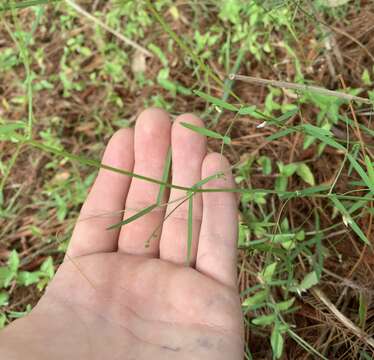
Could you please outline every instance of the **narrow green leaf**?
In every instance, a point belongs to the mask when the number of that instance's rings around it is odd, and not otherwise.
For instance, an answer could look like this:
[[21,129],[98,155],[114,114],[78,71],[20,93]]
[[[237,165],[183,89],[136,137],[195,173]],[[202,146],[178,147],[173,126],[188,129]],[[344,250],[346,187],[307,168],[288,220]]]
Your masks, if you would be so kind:
[[298,164],[294,163],[289,163],[291,164],[284,165],[282,169],[283,170],[280,170],[281,175],[286,177],[290,177],[291,176],[296,172],[298,168]]
[[276,315],[275,314],[271,314],[269,315],[264,315],[257,317],[252,320],[252,323],[255,325],[259,325],[264,326],[268,325],[273,324],[276,319]]
[[1,314],[0,312],[0,329],[4,328],[7,321],[6,315],[5,314]]
[[20,271],[17,275],[17,284],[23,286],[27,286],[38,283],[40,279],[40,275],[41,275],[39,271],[33,272],[24,271]]
[[18,254],[16,250],[12,250],[12,251],[9,257],[8,262],[8,266],[11,272],[16,273],[19,267],[20,263],[19,255]]
[[[352,156],[355,160],[357,160],[360,150],[361,149],[360,144],[357,144],[357,143],[353,145],[350,152]],[[353,166],[351,162],[349,165],[348,171],[347,173],[348,177],[352,177],[351,176],[353,168]],[[366,184],[364,183],[362,184],[365,184],[361,186],[363,186]],[[357,185],[355,186],[359,186],[361,185]]]
[[343,221],[346,225],[347,226],[351,227],[352,229],[358,236],[363,242],[370,246],[372,245],[368,239],[361,229],[353,219],[350,215],[348,211],[336,196],[332,195],[330,198],[333,203],[338,211],[342,214]]
[[223,172],[219,172],[219,173],[214,174],[207,177],[206,178],[199,181],[192,186],[193,189],[197,189],[200,188],[207,183],[212,180],[221,178],[224,174]]
[[172,154],[171,153],[171,148],[169,148],[166,158],[164,168],[163,170],[162,181],[163,184],[160,185],[160,187],[156,202],[159,206],[162,203],[166,186],[165,185],[167,182],[169,178],[170,169],[171,165]]
[[152,183],[160,185],[164,184],[166,187],[179,189],[182,190],[189,190],[184,187],[177,186],[169,184],[165,184],[161,181],[153,178],[148,177],[128,171],[107,165],[103,164],[96,160],[90,159],[86,157],[70,153],[64,150],[49,146],[34,140],[29,140],[19,136],[18,140],[23,142],[43,151],[63,157],[68,159],[72,161],[76,161],[80,163],[88,166],[92,166],[96,168],[101,168],[131,177],[146,181]]
[[278,192],[285,192],[287,190],[288,182],[288,178],[285,176],[279,176],[276,178],[275,185],[275,190]]
[[16,319],[21,318],[25,316],[30,313],[32,309],[30,304],[28,304],[25,311],[9,311],[8,314],[8,318],[11,319]]
[[315,186],[315,181],[314,176],[308,165],[305,164],[305,163],[302,163],[298,164],[296,172],[301,179],[307,183],[312,186]]
[[[276,117],[275,122],[280,123],[282,123],[286,121],[295,115],[299,112],[299,108],[296,108],[289,111],[288,111],[277,118]],[[272,120],[268,121],[271,123]]]
[[319,193],[326,191],[328,191],[330,187],[329,185],[318,185],[316,186],[310,187],[299,191],[297,192],[301,195],[299,196],[310,196],[314,194]]
[[289,128],[283,129],[265,138],[266,141],[270,142],[286,136],[297,131],[297,130],[296,126],[295,128]]
[[10,270],[8,266],[4,266],[6,267],[0,267],[0,288],[4,288],[8,287],[14,278],[15,277],[15,273],[11,270]]
[[266,235],[269,236],[271,238],[271,242],[274,243],[280,243],[287,242],[295,238],[295,234],[293,233],[282,233],[284,234]]
[[[339,116],[339,119],[347,123],[352,127],[356,126],[354,122],[355,121],[353,121],[345,116]],[[368,128],[362,124],[358,124],[359,128],[363,130],[369,134],[369,135],[374,136],[374,130]]]
[[168,60],[161,48],[154,44],[155,43],[150,43],[148,46],[149,50],[151,50],[160,60],[162,64],[165,68],[168,67]]
[[239,115],[251,115],[256,114],[257,116],[257,110],[256,106],[249,106],[247,107],[241,107],[239,110]]
[[60,1],[61,0],[31,0],[27,1],[23,1],[17,2],[13,1],[13,3],[11,2],[8,4],[0,6],[0,12],[3,11],[7,11],[13,9],[19,9],[40,5],[45,5],[53,3]]
[[369,177],[365,172],[356,159],[349,153],[346,153],[347,157],[351,163],[354,168],[360,176],[372,193],[374,194],[374,182],[371,181]]
[[278,311],[280,311],[280,312],[288,310],[293,304],[295,300],[294,296],[293,298],[274,304],[274,308]]
[[203,99],[208,102],[214,105],[219,107],[230,111],[235,112],[239,111],[239,110],[236,106],[232,105],[221,99],[207,94],[201,91],[195,90],[197,91],[194,91],[195,94]]
[[50,280],[53,278],[55,272],[54,268],[53,259],[50,255],[42,264],[40,267],[40,270],[42,274]]
[[299,292],[300,291],[304,291],[309,289],[317,284],[318,284],[319,280],[315,271],[308,273],[304,278],[298,287]]
[[242,306],[249,309],[250,310],[255,306],[261,304],[265,302],[267,298],[267,292],[266,290],[262,290],[253,295],[254,296],[249,297],[243,301]]
[[262,271],[261,274],[262,279],[267,283],[271,282],[277,266],[277,262],[273,262],[265,267]]
[[370,156],[365,155],[365,162],[367,170],[368,176],[372,184],[374,184],[374,168],[372,163],[369,157]]
[[269,157],[265,156],[261,156],[257,161],[260,166],[261,166],[263,174],[267,176],[268,175],[270,175],[272,171],[272,167],[271,160]]
[[332,139],[332,134],[329,130],[319,127],[314,126],[310,124],[305,124],[301,126],[302,129],[310,135],[315,137],[326,144],[338,149],[345,150],[343,146]]
[[181,122],[180,124],[185,127],[193,131],[205,136],[222,140],[225,144],[229,145],[231,142],[231,141],[230,137],[226,136],[224,136],[218,133],[208,129],[200,127],[190,124],[189,123]]
[[0,135],[8,135],[13,133],[17,130],[19,129],[23,129],[26,127],[25,124],[21,123],[8,123],[0,125]]
[[7,292],[3,291],[1,291],[0,294],[0,307],[3,306],[7,305],[9,300],[9,294]]
[[128,224],[147,214],[156,208],[157,208],[158,204],[153,204],[141,210],[132,216],[127,219],[124,220],[107,228],[107,230],[111,230]]
[[344,146],[343,146],[333,139],[334,138],[328,137],[332,134],[328,130],[320,128],[314,126],[309,124],[306,124],[302,126],[305,131],[311,135],[315,136],[316,138],[330,146],[340,150],[344,151],[348,159],[351,163],[354,168],[368,187],[374,194],[374,183],[371,182],[368,176],[360,165],[354,157],[346,150]]
[[[244,60],[245,56],[247,50],[246,50],[245,46],[242,46],[239,50],[234,64],[229,73],[236,73],[238,72],[242,62]],[[232,92],[232,87],[234,83],[234,81],[229,79],[225,79],[223,88],[224,92],[222,98],[222,100],[227,101],[228,97],[229,99],[230,92]],[[212,119],[212,123],[216,125],[218,123],[222,113],[217,113],[213,120]],[[230,51],[228,47],[226,53],[228,57],[229,55],[227,54],[231,52]],[[228,37],[228,41],[230,41],[229,38],[231,37]]]
[[271,344],[272,348],[273,356],[277,359],[281,358],[283,351],[284,345],[284,341],[282,333],[280,331],[278,326],[276,325],[275,325],[272,332],[271,337]]
[[253,117],[254,118],[264,120],[268,120],[269,118],[261,113],[259,110],[257,110],[256,106],[250,106],[248,107],[241,107],[239,110],[238,114],[241,115],[249,115]]

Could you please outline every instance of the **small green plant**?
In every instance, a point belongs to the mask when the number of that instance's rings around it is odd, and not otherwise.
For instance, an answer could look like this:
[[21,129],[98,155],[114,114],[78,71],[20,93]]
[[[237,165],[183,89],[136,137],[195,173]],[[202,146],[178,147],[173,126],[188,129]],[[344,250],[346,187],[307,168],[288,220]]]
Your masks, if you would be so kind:
[[[35,271],[21,271],[21,262],[17,251],[13,250],[10,255],[6,266],[0,266],[0,308],[6,307],[9,302],[9,294],[6,290],[14,283],[20,286],[26,286],[35,285],[39,291],[42,291],[49,282],[54,277],[54,266],[52,257],[47,257],[41,265],[39,269]],[[0,313],[0,328],[4,327],[7,321],[7,313]],[[8,315],[11,318],[20,317],[24,315],[24,313],[9,312]],[[30,306],[26,312],[31,310]]]
[[[131,125],[140,106],[160,106],[175,115],[185,111],[197,111],[206,122],[205,128],[183,124],[190,130],[214,139],[235,159],[234,172],[238,188],[226,190],[240,194],[240,220],[238,245],[246,258],[255,259],[244,271],[252,274],[251,284],[243,292],[243,309],[249,328],[266,336],[274,358],[279,359],[287,351],[285,340],[290,337],[311,356],[325,358],[302,337],[292,316],[302,314],[303,296],[319,288],[326,265],[325,260],[348,235],[357,247],[371,245],[366,225],[373,215],[374,173],[371,140],[374,133],[362,114],[372,114],[372,107],[359,109],[360,103],[310,90],[304,86],[321,84],[329,76],[317,77],[317,65],[324,69],[326,28],[318,19],[339,28],[348,24],[343,17],[359,2],[332,7],[330,1],[313,2],[277,0],[174,3],[170,1],[110,1],[102,8],[85,4],[95,17],[149,50],[154,59],[142,59],[140,71],[134,71],[135,53],[99,25],[88,26],[82,14],[55,1],[49,8],[54,21],[46,21],[45,5],[53,2],[45,0],[27,0],[0,7],[14,45],[6,43],[0,54],[0,74],[13,74],[14,84],[0,84],[11,91],[2,97],[0,107],[0,139],[6,146],[0,160],[0,217],[8,222],[23,218],[21,196],[24,189],[8,185],[20,154],[30,152],[29,159],[38,169],[40,183],[38,189],[27,195],[36,208],[33,225],[26,224],[33,242],[41,241],[44,226],[64,224],[67,231],[61,244],[56,243],[56,248],[65,252],[72,222],[99,167],[158,184],[161,195],[167,187],[176,187],[169,182],[170,162],[161,181],[106,166],[96,161],[105,141],[116,128]],[[19,312],[7,311],[12,300],[8,290],[13,286],[35,286],[42,290],[53,275],[53,260],[48,256],[36,271],[23,271],[18,253],[12,250],[7,264],[0,268],[0,328],[12,319],[24,316],[31,308],[25,305]],[[364,333],[370,308],[366,292],[359,290],[351,298],[349,314]],[[232,72],[297,83],[299,90],[239,83],[230,77]],[[361,89],[343,89],[345,93],[374,99],[374,92],[370,89],[374,69],[361,64],[354,83],[362,79]],[[185,192],[184,202],[188,204],[188,264],[192,234],[192,199],[203,188],[201,183],[191,188],[178,187]],[[46,92],[62,105],[46,114],[35,106],[44,103]],[[116,228],[146,214],[160,205],[160,194],[154,204],[141,210],[132,217],[111,227]],[[16,9],[29,7],[32,26],[21,24]],[[339,164],[330,175],[318,168],[322,162]],[[40,40],[50,36],[55,41],[53,51]],[[363,359],[371,358],[366,347],[357,354]],[[16,223],[0,234],[4,237],[20,225]],[[297,216],[292,210],[299,203],[305,204]],[[350,261],[338,255],[338,260],[348,268]],[[245,135],[261,140],[257,143],[245,140]],[[336,347],[345,350],[343,336]],[[138,93],[148,95],[138,103]],[[333,220],[326,226],[325,218]],[[368,338],[360,335],[359,342]],[[357,309],[357,319],[352,316]]]

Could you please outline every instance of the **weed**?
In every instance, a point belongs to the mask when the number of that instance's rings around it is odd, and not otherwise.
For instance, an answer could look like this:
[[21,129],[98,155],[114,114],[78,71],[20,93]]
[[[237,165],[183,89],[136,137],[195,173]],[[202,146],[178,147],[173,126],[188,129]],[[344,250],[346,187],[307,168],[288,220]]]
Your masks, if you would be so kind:
[[[187,265],[191,257],[193,195],[200,192],[220,190],[201,188],[208,178],[190,188],[168,183],[171,161],[170,152],[161,181],[110,167],[97,161],[105,139],[118,127],[131,126],[139,106],[158,105],[174,113],[197,111],[206,121],[206,129],[182,123],[187,129],[208,136],[211,149],[224,152],[232,160],[237,188],[225,190],[240,194],[240,220],[238,246],[240,250],[240,284],[247,331],[253,333],[246,349],[246,358],[269,357],[256,343],[266,338],[274,358],[299,358],[311,355],[322,359],[343,357],[347,350],[363,359],[370,358],[372,304],[366,291],[365,279],[371,271],[368,250],[372,247],[374,184],[372,110],[373,46],[365,34],[350,34],[349,21],[361,7],[357,0],[333,8],[327,2],[285,1],[239,1],[175,4],[170,1],[114,1],[81,10],[50,1],[34,0],[5,4],[0,7],[2,23],[0,29],[7,36],[0,54],[0,109],[1,171],[0,194],[1,234],[7,255],[0,269],[0,327],[31,310],[27,301],[16,309],[12,308],[13,295],[9,288],[44,288],[53,275],[59,252],[65,250],[72,222],[99,167],[158,184],[160,191],[154,203],[123,222],[111,225],[110,229],[125,225],[160,206],[165,188],[176,188],[186,193],[176,204],[188,203]],[[321,46],[327,37],[345,37],[364,60],[349,72],[334,57],[328,67],[328,50]],[[31,167],[38,169],[24,194],[20,181],[22,167]],[[33,250],[42,261],[29,272],[22,269]],[[40,240],[48,236],[51,240],[65,223],[69,229],[62,242]],[[326,329],[326,344],[308,330],[322,326]],[[151,55],[138,56],[129,44],[136,44]],[[338,294],[342,286],[349,297],[342,307]],[[349,85],[331,75],[337,68]],[[352,350],[344,338],[355,337],[356,348]],[[250,85],[239,81],[241,74],[252,79]],[[46,244],[54,246],[53,259],[45,249]],[[372,9],[362,1],[362,11],[372,14]],[[330,279],[336,273],[344,279],[338,283]],[[341,51],[338,40],[334,49],[336,58]],[[337,329],[344,335],[335,339]],[[23,21],[31,13],[31,20]]]

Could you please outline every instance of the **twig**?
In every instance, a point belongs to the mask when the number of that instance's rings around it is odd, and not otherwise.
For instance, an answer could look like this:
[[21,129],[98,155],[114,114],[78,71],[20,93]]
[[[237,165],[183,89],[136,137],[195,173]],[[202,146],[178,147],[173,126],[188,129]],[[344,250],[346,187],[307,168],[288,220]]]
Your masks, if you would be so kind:
[[329,26],[333,31],[342,35],[346,37],[358,45],[361,49],[365,51],[365,52],[370,58],[374,63],[374,58],[373,54],[369,51],[365,45],[345,31],[341,29],[334,26]]
[[336,318],[338,320],[348,329],[355,335],[362,340],[368,345],[374,349],[374,339],[355,325],[352,321],[339,311],[322,290],[316,287],[310,290],[312,294],[324,304]]
[[147,50],[146,49],[130,39],[129,39],[117,31],[107,25],[99,19],[95,17],[89,13],[77,4],[72,0],[65,0],[65,2],[77,11],[77,12],[86,17],[98,25],[118,38],[125,43],[131,46],[148,57],[153,57],[152,53]]
[[[357,118],[352,102],[350,102],[349,105],[350,110],[354,121],[356,133],[358,137],[363,154],[366,155],[366,150],[365,145],[361,132]],[[345,81],[342,75],[340,73],[339,78],[344,89],[347,89]],[[370,154],[373,158],[373,155],[371,154],[369,149],[367,149],[367,150]]]
[[230,74],[229,77],[230,80],[237,80],[249,83],[257,84],[266,86],[270,86],[294,90],[304,91],[309,91],[319,93],[324,95],[337,97],[351,101],[356,101],[361,102],[372,105],[374,103],[369,99],[355,96],[336,91],[330,90],[317,86],[301,84],[287,82],[274,80],[271,80],[249,76],[240,75],[236,74]]

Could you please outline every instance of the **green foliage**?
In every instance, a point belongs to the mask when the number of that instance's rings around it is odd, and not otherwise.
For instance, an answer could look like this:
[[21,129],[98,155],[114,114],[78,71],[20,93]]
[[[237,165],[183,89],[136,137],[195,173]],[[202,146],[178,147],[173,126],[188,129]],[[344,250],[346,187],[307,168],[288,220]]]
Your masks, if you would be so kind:
[[275,262],[266,266],[260,274],[261,278],[263,279],[264,283],[269,283],[272,281],[277,265],[277,263]]
[[311,288],[317,284],[318,284],[319,280],[317,273],[315,271],[311,271],[313,272],[308,273],[300,283],[300,284],[290,289],[292,291],[300,293],[305,291]]
[[312,186],[315,186],[315,181],[314,176],[311,170],[307,164],[303,163],[292,163],[286,165],[279,161],[277,164],[279,170],[279,174],[276,179],[275,186],[276,191],[283,192],[287,190],[288,183],[288,179],[296,173],[302,180]]
[[[91,116],[96,120],[94,134],[100,142],[118,127],[132,123],[132,108],[126,95],[142,94],[143,89],[149,88],[151,95],[140,104],[146,106],[159,106],[177,115],[184,107],[179,102],[181,97],[194,112],[204,102],[208,129],[182,123],[191,131],[216,139],[236,149],[229,136],[220,134],[215,126],[227,115],[235,128],[237,119],[260,126],[254,131],[267,131],[272,134],[264,139],[268,145],[299,133],[304,150],[309,149],[316,155],[304,161],[287,163],[281,153],[272,154],[267,147],[242,157],[235,169],[235,180],[240,189],[228,189],[240,193],[241,219],[239,226],[238,246],[247,252],[247,256],[258,256],[263,262],[262,268],[253,274],[258,280],[256,286],[246,289],[242,310],[252,318],[251,326],[268,333],[274,359],[282,358],[286,336],[290,336],[314,356],[316,351],[294,332],[292,322],[285,315],[295,311],[295,294],[301,294],[319,283],[324,264],[324,258],[329,255],[324,238],[330,231],[335,231],[343,221],[365,244],[369,243],[359,221],[360,217],[372,211],[368,205],[374,193],[374,177],[373,160],[353,135],[352,129],[356,129],[355,119],[350,119],[346,100],[304,90],[301,94],[268,86],[252,103],[247,104],[233,92],[242,87],[228,80],[228,74],[256,71],[254,76],[269,76],[308,85],[305,75],[309,60],[298,56],[302,42],[296,43],[304,20],[297,19],[304,3],[279,0],[251,1],[231,0],[213,3],[175,4],[169,0],[107,2],[104,12],[97,10],[94,15],[113,28],[150,50],[155,57],[146,61],[145,69],[136,74],[132,69],[135,53],[95,24],[91,35],[84,22],[74,10],[55,5],[58,21],[42,23],[41,34],[51,25],[50,33],[61,32],[60,55],[56,72],[50,74],[49,48],[38,44],[40,33],[35,36],[35,22],[31,31],[18,25],[13,38],[21,45],[2,49],[0,56],[0,73],[17,72],[23,64],[27,73],[19,82],[17,90],[3,107],[17,113],[28,107],[29,124],[22,118],[16,121],[0,118],[0,140],[47,153],[44,169],[48,173],[38,194],[33,194],[32,202],[41,209],[36,216],[46,219],[55,214],[57,221],[67,223],[67,240],[71,226],[67,221],[75,216],[101,164],[93,159],[103,147],[90,148],[91,156],[87,157],[64,150],[72,144],[66,141],[66,135],[71,133],[71,127],[87,120],[82,118],[69,125],[66,118],[59,117],[34,119],[37,125],[32,133],[33,108],[32,93],[59,91],[66,102],[80,103],[81,95],[92,88],[99,89],[105,94],[100,107],[111,110],[110,117],[94,105]],[[7,291],[11,285],[25,286],[36,285],[41,291],[54,275],[53,259],[48,256],[37,271],[23,271],[18,253],[13,250],[6,266],[0,267],[0,306],[6,307],[12,301]],[[341,166],[342,175],[355,176],[346,190],[352,194],[333,193],[335,185],[316,185],[316,180],[325,181],[312,161],[323,154],[328,146],[344,156]],[[285,201],[300,197],[325,199],[336,224],[327,229],[320,229],[318,209],[310,217],[305,213],[305,224],[291,226],[293,218],[286,212]],[[161,188],[155,203],[111,228],[126,225],[160,206],[169,180],[171,153],[161,181],[107,167],[107,169],[152,182]],[[9,161],[0,158],[0,215],[9,220],[14,215],[3,191],[6,177],[18,156]],[[184,188],[188,205],[187,264],[191,254],[193,197],[209,179],[204,179],[189,189]],[[333,18],[348,11],[347,5],[332,9],[318,0],[314,5],[319,12]],[[359,295],[358,322],[364,331],[369,304],[363,293]],[[0,329],[10,320],[25,315],[29,310],[0,314]],[[359,75],[366,90],[370,87],[374,69],[367,68]],[[16,8],[45,4],[44,0],[16,2]],[[298,271],[297,263],[302,257],[309,268],[306,275]],[[372,137],[374,132],[359,121],[358,127],[365,136]],[[269,189],[255,188],[259,177],[267,179]],[[82,145],[86,140],[85,134],[74,134],[74,144]],[[89,176],[82,178],[79,171],[89,166],[93,168]],[[41,237],[43,233],[37,225],[30,230],[34,237]],[[357,95],[363,89],[346,89],[347,93]],[[337,130],[348,132],[347,138],[335,135]],[[98,61],[92,69],[86,71],[85,64]],[[59,245],[59,251],[66,251],[67,241]],[[187,17],[183,10],[190,4],[191,8]],[[179,36],[179,29],[185,29],[186,21],[188,30]],[[33,9],[32,16],[37,15],[41,8]],[[369,90],[367,95],[374,100],[374,92]],[[28,131],[34,136],[26,141]],[[206,7],[212,11],[208,14],[203,13]],[[362,195],[353,194],[359,188]],[[366,358],[366,353],[361,351],[361,358]]]
[[6,288],[10,285],[12,281],[17,275],[18,268],[19,264],[19,260],[17,252],[13,250],[10,255],[9,257],[7,266],[1,267],[0,268],[0,288]]
[[182,122],[180,124],[188,129],[205,136],[217,139],[222,140],[223,143],[228,145],[232,142],[231,141],[230,137],[225,135],[225,136],[218,133],[209,129],[196,126],[188,123]]
[[[0,294],[0,307],[3,306],[4,306],[8,305],[9,298],[9,294],[7,292],[3,291],[1,291]],[[1,329],[1,324],[0,327]]]
[[157,203],[146,207],[128,218],[120,222],[110,226],[107,230],[112,230],[122,226],[124,226],[138,219],[151,212],[158,207],[158,204]]
[[232,38],[232,43],[240,43],[244,47],[259,61],[272,52],[273,48],[270,38],[270,29],[287,31],[292,33],[292,12],[287,6],[275,8],[274,12],[263,7],[261,3],[249,2],[244,2],[240,0],[231,0],[221,2],[219,6],[219,16],[222,21],[232,28],[233,35]]
[[239,109],[235,106],[225,101],[218,98],[212,96],[201,91],[195,91],[194,93],[206,101],[214,105],[220,109],[224,109],[235,112],[239,111]]
[[273,356],[277,359],[281,358],[283,351],[284,345],[284,341],[282,332],[280,330],[280,326],[276,325],[275,325],[272,332],[271,337],[271,344],[273,352]]
[[201,34],[199,30],[195,30],[194,34],[195,48],[196,53],[199,55],[201,59],[206,59],[211,57],[212,53],[210,49],[209,48],[216,44],[217,44],[218,41],[220,36],[219,34],[213,34],[209,31],[208,30],[205,34]]
[[6,48],[0,52],[0,73],[5,73],[14,67],[18,65],[19,65],[20,62],[18,58],[13,49],[9,48]]
[[308,166],[304,163],[299,163],[301,164],[298,164],[296,172],[299,177],[305,182],[312,186],[316,185],[315,184],[315,181],[314,176],[312,172]]
[[261,166],[263,174],[266,175],[270,175],[272,172],[272,167],[271,160],[269,157],[265,156],[262,156],[257,159],[257,163]]
[[[31,272],[25,271],[20,270],[20,259],[18,254],[16,250],[13,250],[10,255],[8,261],[7,266],[0,267],[0,289],[6,289],[14,282],[21,286],[28,286],[36,284],[38,289],[42,290],[54,276],[54,269],[53,260],[51,257],[47,257],[45,261],[40,266],[39,270]],[[5,302],[8,298],[5,297],[6,292],[2,292],[2,298]]]
[[265,290],[261,290],[254,295],[250,297],[247,298],[242,304],[243,307],[250,310],[255,310],[258,305],[263,306],[265,302],[268,298],[268,292]]

